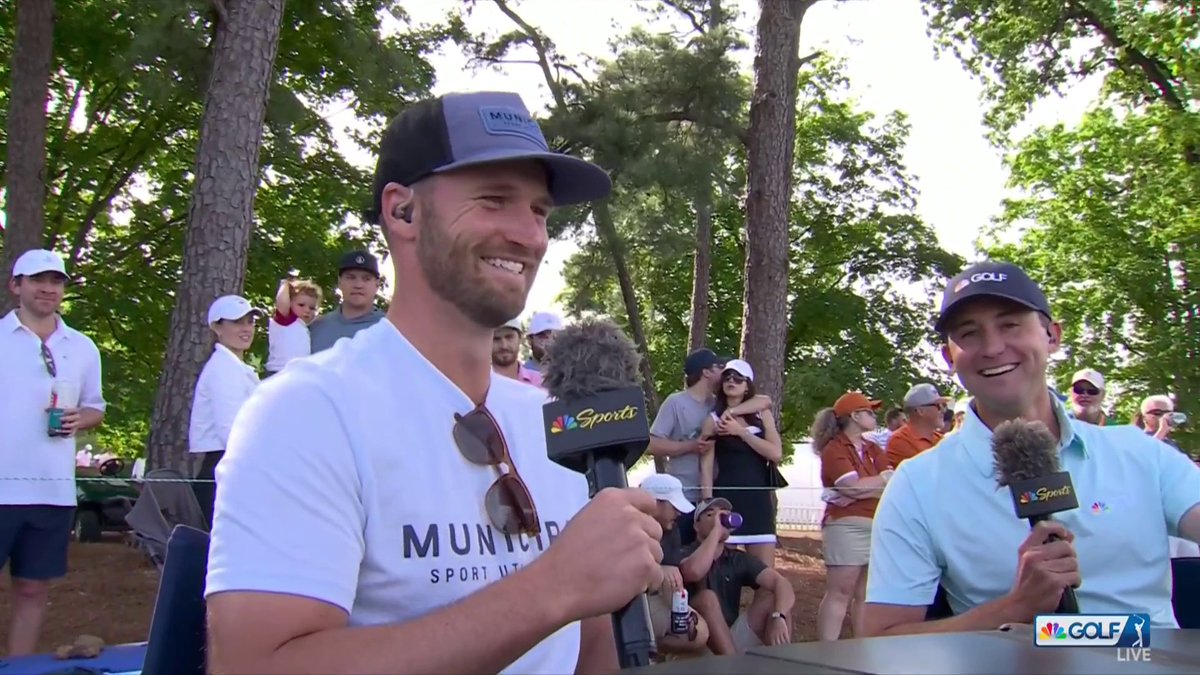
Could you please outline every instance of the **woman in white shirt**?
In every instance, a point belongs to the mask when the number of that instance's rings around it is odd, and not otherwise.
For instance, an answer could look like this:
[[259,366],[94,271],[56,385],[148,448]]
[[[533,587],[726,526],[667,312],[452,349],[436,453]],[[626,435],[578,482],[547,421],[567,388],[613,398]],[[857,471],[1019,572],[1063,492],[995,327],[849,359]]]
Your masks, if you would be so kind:
[[200,482],[194,483],[194,492],[208,521],[211,526],[215,494],[215,469],[224,453],[235,416],[260,381],[256,371],[244,362],[245,353],[253,342],[257,319],[264,314],[245,299],[236,295],[226,295],[214,301],[208,310],[208,324],[216,335],[216,344],[196,383],[189,428],[189,452],[202,455],[201,465],[196,477]]

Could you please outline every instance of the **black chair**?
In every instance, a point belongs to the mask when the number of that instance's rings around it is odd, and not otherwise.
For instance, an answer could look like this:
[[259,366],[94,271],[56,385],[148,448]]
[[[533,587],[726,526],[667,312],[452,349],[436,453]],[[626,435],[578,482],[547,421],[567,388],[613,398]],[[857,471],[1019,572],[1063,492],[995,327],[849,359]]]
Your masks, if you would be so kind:
[[174,527],[167,544],[165,560],[153,614],[142,674],[147,675],[204,675],[206,671],[206,614],[204,594],[210,536],[203,531],[184,525]]
[[1188,557],[1171,559],[1173,583],[1172,601],[1175,617],[1181,629],[1200,629],[1200,557]]

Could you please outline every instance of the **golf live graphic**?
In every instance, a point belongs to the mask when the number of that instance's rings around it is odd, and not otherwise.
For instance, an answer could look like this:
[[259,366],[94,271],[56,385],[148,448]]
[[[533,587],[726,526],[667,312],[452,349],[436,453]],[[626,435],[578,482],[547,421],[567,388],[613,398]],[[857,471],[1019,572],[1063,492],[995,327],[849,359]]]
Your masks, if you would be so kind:
[[1090,614],[1068,615],[1057,614],[1053,615],[1038,615],[1035,620],[1035,644],[1040,647],[1118,647],[1118,659],[1125,661],[1150,661],[1151,627],[1149,614],[1118,614],[1110,615]]

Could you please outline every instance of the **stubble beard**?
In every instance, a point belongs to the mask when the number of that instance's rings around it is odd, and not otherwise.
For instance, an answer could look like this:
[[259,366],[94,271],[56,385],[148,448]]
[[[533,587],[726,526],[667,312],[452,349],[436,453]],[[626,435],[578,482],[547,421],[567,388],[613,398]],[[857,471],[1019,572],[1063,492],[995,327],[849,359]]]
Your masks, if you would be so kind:
[[518,301],[493,291],[463,271],[474,270],[477,263],[470,251],[456,245],[446,233],[432,204],[427,202],[422,210],[426,215],[417,244],[417,259],[429,286],[440,298],[456,307],[465,316],[482,327],[493,329],[504,324],[519,315],[523,308],[528,289]]

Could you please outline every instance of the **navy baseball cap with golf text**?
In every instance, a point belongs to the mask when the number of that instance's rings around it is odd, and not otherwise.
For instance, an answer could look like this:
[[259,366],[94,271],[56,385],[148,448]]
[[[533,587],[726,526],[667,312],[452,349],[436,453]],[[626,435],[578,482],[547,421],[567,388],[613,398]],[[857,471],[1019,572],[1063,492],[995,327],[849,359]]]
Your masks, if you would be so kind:
[[948,321],[954,311],[973,299],[984,297],[1000,298],[1014,302],[1052,318],[1050,307],[1046,297],[1040,288],[1020,267],[1011,263],[995,261],[986,261],[971,265],[950,280],[945,289],[940,312],[934,327],[941,334],[946,334]]
[[378,223],[383,189],[389,182],[409,186],[425,177],[467,167],[514,160],[531,159],[541,161],[548,172],[550,197],[558,207],[604,198],[611,192],[611,179],[603,169],[589,162],[550,149],[539,126],[518,94],[507,92],[471,92],[448,94],[414,103],[391,121],[382,138],[374,179],[372,211],[367,216]]

